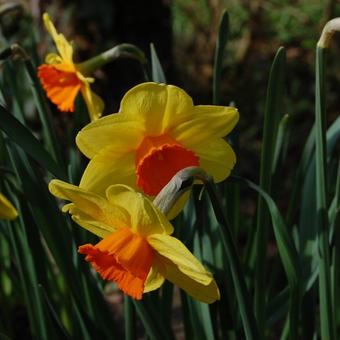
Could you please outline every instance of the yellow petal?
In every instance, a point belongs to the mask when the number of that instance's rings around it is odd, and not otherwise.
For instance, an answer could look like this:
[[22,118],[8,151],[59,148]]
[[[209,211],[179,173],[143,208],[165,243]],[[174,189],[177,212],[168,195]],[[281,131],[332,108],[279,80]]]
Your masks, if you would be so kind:
[[230,133],[238,121],[239,117],[238,109],[231,107],[201,105],[203,106],[195,106],[192,118],[176,126],[170,133],[172,137],[185,146],[190,149],[193,145],[201,143],[212,138],[223,137]]
[[[165,234],[156,234],[150,235],[147,239],[149,244],[155,249],[158,254],[167,259],[171,262],[171,265],[176,267],[184,274],[193,280],[201,284],[206,286],[210,284],[213,279],[211,273],[207,271],[204,267],[196,258],[186,247],[182,242],[175,238]],[[164,275],[166,278],[168,277]]]
[[104,103],[102,99],[91,90],[88,81],[86,81],[82,87],[81,90],[83,97],[88,109],[91,121],[94,121],[98,119],[102,114],[104,107]]
[[162,84],[158,84],[149,82],[140,84],[128,91],[122,99],[120,112],[125,115],[129,115],[129,119],[133,119],[142,123],[146,130],[146,135],[160,135],[166,132],[181,122],[186,120],[193,110],[193,105],[191,97],[183,90],[175,86]]
[[223,180],[228,177],[236,162],[236,156],[230,145],[226,141],[221,138],[217,139],[212,139],[201,144],[196,145],[192,147],[192,151],[199,157],[200,161],[200,167],[210,175],[212,176],[215,182],[219,182]]
[[64,62],[74,63],[73,62],[73,49],[70,43],[65,39],[64,35],[57,32],[55,27],[51,20],[50,19],[48,14],[44,12],[43,16],[43,20],[46,28],[49,33],[54,41],[58,51],[60,55]]
[[2,219],[6,219],[10,220],[14,219],[18,216],[18,212],[17,211],[11,203],[4,195],[0,193],[0,218]]
[[77,73],[77,71],[75,65],[72,63],[60,63],[56,64],[53,64],[53,68],[63,72]]
[[220,295],[218,287],[214,279],[213,278],[207,286],[194,280],[189,276],[186,275],[170,262],[163,260],[164,265],[165,269],[160,269],[161,274],[168,280],[181,288],[193,298],[205,303],[212,303],[220,299]]
[[127,186],[117,184],[119,185],[112,185],[107,189],[106,194],[108,201],[114,205],[117,205],[128,211],[131,217],[131,228],[137,233],[146,236],[156,233],[161,233],[159,234],[167,233],[169,234],[173,232],[173,228],[166,218],[152,203],[148,198],[140,193],[136,192]]
[[83,211],[77,208],[73,203],[68,203],[70,204],[67,204],[62,207],[62,211],[70,213],[73,220],[80,226],[94,234],[102,238],[104,238],[108,236],[116,229],[110,226],[109,227],[105,224],[94,219]]
[[54,53],[49,53],[45,58],[45,62],[48,64],[55,64],[62,63],[63,60],[62,59],[58,54]]
[[134,121],[130,121],[126,120],[124,115],[120,114],[112,114],[92,122],[84,127],[78,134],[76,138],[76,142],[78,147],[85,156],[92,158],[103,149],[110,146],[120,152],[131,152],[131,150],[137,149],[143,138],[144,132],[141,125]]
[[[71,184],[58,180],[52,180],[49,184],[49,191],[55,196],[62,199],[70,201],[74,204],[74,207],[67,204],[67,210],[72,214],[74,211],[76,220],[84,220],[87,224],[91,219],[102,223],[101,227],[111,234],[117,228],[129,227],[130,221],[128,213],[123,209],[121,207],[112,205],[104,198],[100,196],[82,189]],[[102,234],[95,233],[99,236]],[[95,232],[95,228],[91,231]]]
[[165,280],[164,278],[156,266],[153,266],[150,271],[146,280],[144,289],[144,293],[146,293],[157,289],[163,284]]
[[106,148],[92,159],[87,166],[84,172],[79,186],[84,189],[98,194],[104,197],[106,189],[112,184],[123,183],[134,188],[136,187],[135,170],[135,161],[133,153],[125,154],[121,154],[118,150],[114,149]]

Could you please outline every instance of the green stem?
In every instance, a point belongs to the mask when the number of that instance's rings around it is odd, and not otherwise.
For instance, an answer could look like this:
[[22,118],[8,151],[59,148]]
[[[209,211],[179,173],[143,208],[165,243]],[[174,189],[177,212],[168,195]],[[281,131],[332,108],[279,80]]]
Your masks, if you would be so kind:
[[136,320],[135,309],[130,297],[126,296],[124,296],[124,311],[125,331],[125,339],[128,340],[132,340],[136,339]]
[[127,44],[123,43],[125,44],[120,44],[84,62],[77,64],[77,68],[81,73],[85,75],[89,75],[93,73],[93,71],[101,67],[110,62],[119,58],[130,58],[138,60],[142,64],[146,64],[146,59],[144,53],[137,47],[131,44]]
[[334,308],[332,301],[330,263],[328,219],[327,208],[327,190],[326,167],[326,123],[325,100],[325,68],[326,48],[318,46],[316,50],[316,85],[315,108],[316,132],[315,136],[316,144],[316,192],[317,216],[319,251],[319,287],[320,309],[321,339],[326,340],[330,340],[335,339],[334,316],[333,312]]

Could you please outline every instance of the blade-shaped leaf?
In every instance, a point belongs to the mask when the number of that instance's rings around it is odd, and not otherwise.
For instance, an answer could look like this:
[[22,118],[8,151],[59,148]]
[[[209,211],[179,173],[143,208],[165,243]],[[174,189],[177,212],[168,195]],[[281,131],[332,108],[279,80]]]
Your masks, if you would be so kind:
[[0,128],[6,133],[9,138],[23,149],[27,153],[39,163],[46,169],[57,177],[63,179],[67,178],[66,177],[63,171],[50,155],[43,147],[40,141],[37,140],[28,128],[27,128],[8,112],[4,107],[0,105]]

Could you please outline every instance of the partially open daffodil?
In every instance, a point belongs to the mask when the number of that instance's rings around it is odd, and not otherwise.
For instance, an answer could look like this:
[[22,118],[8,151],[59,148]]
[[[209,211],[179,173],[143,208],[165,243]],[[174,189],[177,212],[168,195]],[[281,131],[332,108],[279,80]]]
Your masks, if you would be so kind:
[[47,30],[50,34],[58,50],[58,54],[52,53],[48,54],[45,60],[46,64],[39,66],[38,71],[38,75],[48,98],[62,111],[67,112],[73,112],[75,99],[80,90],[88,109],[91,120],[95,120],[101,116],[104,106],[103,102],[90,88],[90,83],[94,82],[94,79],[87,77],[78,70],[77,66],[73,61],[73,49],[71,44],[65,39],[64,35],[57,32],[47,13],[43,15],[44,24]]
[[76,141],[81,152],[91,159],[81,179],[80,187],[103,195],[109,185],[117,183],[125,184],[141,191],[150,196],[156,196],[160,191],[179,170],[189,166],[198,166],[214,178],[215,182],[220,182],[228,176],[236,161],[236,156],[229,144],[223,139],[234,127],[238,120],[239,116],[237,109],[232,107],[204,105],[194,106],[191,97],[184,91],[176,86],[152,83],[142,83],[129,90],[122,99],[119,113],[110,115],[102,118],[85,126],[77,135]]
[[166,279],[177,285],[193,297],[203,302],[211,303],[220,298],[218,287],[212,276],[179,240],[171,236],[173,228],[166,218],[152,203],[148,198],[124,185],[113,185],[107,188],[105,198],[96,194],[73,185],[57,180],[52,180],[49,185],[49,189],[52,194],[62,199],[73,202],[62,207],[64,212],[69,212],[76,223],[103,239],[95,245],[87,244],[80,246],[78,251],[86,256],[85,258],[104,279],[114,281],[124,293],[136,299],[141,299],[143,294],[156,289],[160,287]]
[[17,211],[11,203],[4,195],[0,193],[0,219],[6,219],[10,220],[15,219],[18,215]]

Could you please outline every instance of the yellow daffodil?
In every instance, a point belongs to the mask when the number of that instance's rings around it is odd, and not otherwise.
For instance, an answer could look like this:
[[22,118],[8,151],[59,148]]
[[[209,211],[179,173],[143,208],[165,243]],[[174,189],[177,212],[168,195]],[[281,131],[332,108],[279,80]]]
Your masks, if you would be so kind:
[[18,215],[17,211],[11,203],[4,195],[0,193],[0,219],[6,219],[10,220],[15,219]]
[[124,185],[111,185],[106,191],[106,197],[101,196],[73,185],[57,180],[52,180],[49,185],[50,192],[57,197],[73,202],[63,206],[63,212],[69,212],[76,223],[103,239],[95,245],[86,244],[79,247],[78,251],[86,256],[85,258],[104,279],[114,281],[124,293],[136,299],[141,299],[143,294],[156,289],[160,287],[166,279],[177,285],[193,297],[205,303],[211,303],[219,299],[219,290],[212,276],[179,240],[171,236],[173,228],[166,218],[152,203],[148,198]]
[[73,60],[73,49],[71,44],[65,39],[64,35],[57,32],[47,13],[43,15],[44,24],[47,30],[50,34],[58,50],[58,54],[52,53],[48,54],[45,60],[46,64],[39,66],[38,71],[38,75],[48,98],[62,111],[67,112],[73,112],[75,99],[80,90],[86,104],[90,115],[91,120],[95,120],[101,116],[104,105],[102,101],[90,88],[90,83],[94,82],[94,79],[87,77],[80,72]]
[[231,147],[223,138],[233,129],[239,118],[237,109],[232,107],[205,105],[194,106],[191,97],[184,91],[176,86],[152,83],[139,84],[127,92],[122,100],[119,113],[110,115],[102,118],[85,126],[77,135],[76,141],[81,152],[91,159],[81,179],[80,187],[102,195],[109,185],[117,183],[125,184],[141,191],[150,196],[156,196],[160,191],[179,170],[189,166],[198,166],[214,178],[215,182],[220,182],[228,176],[236,161],[236,157]]

